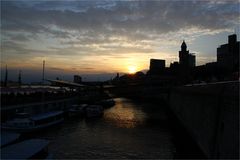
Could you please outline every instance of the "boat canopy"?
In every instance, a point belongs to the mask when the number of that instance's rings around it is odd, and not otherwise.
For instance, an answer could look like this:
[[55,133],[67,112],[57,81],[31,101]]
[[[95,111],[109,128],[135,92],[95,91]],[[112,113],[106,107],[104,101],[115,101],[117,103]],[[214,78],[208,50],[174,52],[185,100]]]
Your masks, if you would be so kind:
[[28,118],[30,115],[27,113],[16,113],[15,117],[18,118]]
[[50,112],[40,114],[36,115],[35,115],[30,118],[33,120],[39,120],[44,119],[55,116],[59,115],[63,113],[63,111],[54,111]]

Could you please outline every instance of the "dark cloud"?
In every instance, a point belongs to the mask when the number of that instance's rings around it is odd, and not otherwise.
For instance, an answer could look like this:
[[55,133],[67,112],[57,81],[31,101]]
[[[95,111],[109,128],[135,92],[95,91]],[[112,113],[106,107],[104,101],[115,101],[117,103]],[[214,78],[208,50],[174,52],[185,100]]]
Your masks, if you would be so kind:
[[[78,12],[75,10],[70,10],[70,7],[66,7],[66,10],[57,10],[58,6],[63,6],[62,4],[68,4],[68,6],[74,6],[74,2],[45,2],[44,5],[48,5],[49,10],[38,7],[38,9],[31,7],[27,8],[21,7],[12,3],[9,4],[6,2],[2,4],[2,18],[3,22],[2,27],[3,30],[22,30],[36,32],[44,31],[49,26],[54,25],[60,28],[70,30],[90,30],[102,33],[115,32],[127,33],[135,31],[163,33],[177,30],[184,27],[194,26],[212,29],[220,29],[228,27],[234,23],[239,17],[239,11],[236,4],[232,2],[221,4],[213,4],[207,1],[162,1],[129,1],[120,1],[109,9],[91,6],[84,12]],[[93,3],[80,2],[78,4],[88,5]]]
[[40,52],[39,50],[35,50],[26,48],[23,44],[12,41],[3,41],[1,44],[2,57],[3,55],[4,57],[11,56],[22,55],[29,56],[31,52],[32,53]]
[[10,40],[17,41],[21,41],[19,42],[28,41],[31,39],[29,37],[23,34],[15,34],[17,35],[13,34],[15,35],[7,35],[12,39]]
[[[41,55],[58,55],[62,56],[75,55],[89,56],[94,55],[105,55],[116,56],[116,54],[143,53],[150,53],[154,52],[154,41],[173,41],[176,36],[181,37],[176,34],[183,34],[181,30],[192,28],[197,28],[193,31],[201,30],[209,32],[213,32],[219,30],[231,29],[238,25],[240,12],[238,1],[215,1],[210,1],[34,1],[1,1],[1,19],[2,45],[1,50],[5,56],[27,54],[32,56]],[[36,49],[28,48],[28,43],[32,42],[32,38],[42,44],[46,44],[45,49]],[[52,39],[50,43],[45,42],[45,38]],[[190,35],[196,34],[191,32]]]
[[56,71],[64,71],[64,69],[55,67],[48,67],[50,68],[46,68],[48,69]]

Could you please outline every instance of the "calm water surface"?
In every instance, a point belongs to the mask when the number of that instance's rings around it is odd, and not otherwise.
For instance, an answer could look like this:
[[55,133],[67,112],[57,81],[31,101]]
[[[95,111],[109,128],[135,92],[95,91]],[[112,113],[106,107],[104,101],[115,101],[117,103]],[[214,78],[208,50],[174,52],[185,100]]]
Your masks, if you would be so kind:
[[127,99],[121,98],[115,98],[116,103],[114,107],[104,110],[104,116],[101,118],[93,120],[79,119],[68,119],[61,125],[42,132],[35,135],[35,138],[43,138],[51,140],[49,150],[57,159],[62,158],[66,159],[71,158],[85,158],[89,159],[93,158],[165,158],[173,158],[176,151],[173,141],[173,137],[170,130],[166,124],[167,118],[165,113],[161,106],[155,106],[151,104],[139,104]]

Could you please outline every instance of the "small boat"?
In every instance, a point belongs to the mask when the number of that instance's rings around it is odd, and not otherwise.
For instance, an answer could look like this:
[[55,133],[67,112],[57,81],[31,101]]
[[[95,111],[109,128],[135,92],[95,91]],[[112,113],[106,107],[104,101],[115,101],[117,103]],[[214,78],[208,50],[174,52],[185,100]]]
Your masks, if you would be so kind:
[[115,105],[115,101],[112,99],[106,99],[104,100],[103,100],[99,103],[105,108],[111,107]]
[[0,145],[1,143],[1,148],[14,143],[19,139],[20,135],[20,134],[12,132],[1,131],[1,140]]
[[100,117],[103,113],[103,107],[100,105],[89,105],[86,109],[86,117],[89,118]]
[[70,117],[83,116],[85,114],[85,110],[88,105],[86,104],[81,104],[79,105],[72,105],[72,106],[68,111],[68,116]]
[[36,115],[32,116],[28,116],[30,115],[26,113],[17,113],[15,118],[6,122],[1,125],[1,129],[5,130],[9,130],[19,132],[29,132],[37,130],[46,128],[50,126],[58,124],[62,122],[63,122],[64,118],[63,117],[63,111],[51,111],[53,112],[49,112]]
[[12,145],[1,148],[1,159],[43,159],[48,158],[49,154],[48,153],[48,147],[49,141],[41,139],[29,139],[31,140],[26,140]]

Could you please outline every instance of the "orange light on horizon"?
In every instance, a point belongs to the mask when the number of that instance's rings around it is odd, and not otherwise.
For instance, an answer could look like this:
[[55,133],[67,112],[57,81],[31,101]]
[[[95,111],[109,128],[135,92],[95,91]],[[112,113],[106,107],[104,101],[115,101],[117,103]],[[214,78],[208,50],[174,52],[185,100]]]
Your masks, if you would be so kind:
[[128,66],[128,73],[133,74],[137,72],[137,67],[135,66]]
[[[42,60],[45,59],[46,67],[45,65],[46,71],[47,72],[54,72],[64,74],[62,73],[74,74],[78,73],[79,74],[86,74],[119,73],[117,72],[124,73],[133,74],[137,72],[138,71],[148,68],[149,58],[148,56],[144,55],[140,55],[136,53],[136,54],[132,55],[132,54],[127,57],[119,57],[119,58],[108,56],[96,56],[92,56],[82,57],[78,56],[70,57],[72,56],[66,57],[57,57],[49,55],[49,57],[36,57],[29,59],[23,64],[21,60],[13,60],[6,62],[11,68],[16,69],[20,68],[23,70],[30,70],[41,71],[42,69]],[[100,62],[99,59],[103,59]]]

